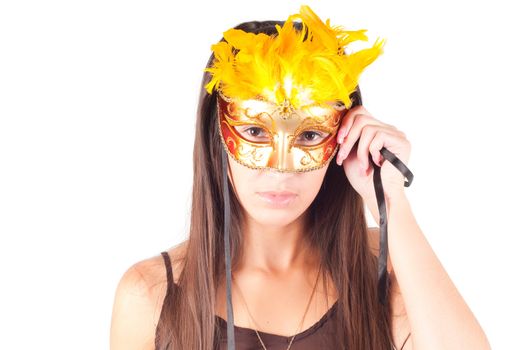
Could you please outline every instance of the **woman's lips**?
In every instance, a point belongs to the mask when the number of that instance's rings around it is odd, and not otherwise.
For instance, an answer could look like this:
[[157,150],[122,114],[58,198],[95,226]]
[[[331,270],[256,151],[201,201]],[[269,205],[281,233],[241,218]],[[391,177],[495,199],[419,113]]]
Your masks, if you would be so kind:
[[285,191],[280,192],[268,191],[266,192],[257,192],[258,195],[266,202],[274,206],[283,206],[289,204],[297,195],[293,193]]

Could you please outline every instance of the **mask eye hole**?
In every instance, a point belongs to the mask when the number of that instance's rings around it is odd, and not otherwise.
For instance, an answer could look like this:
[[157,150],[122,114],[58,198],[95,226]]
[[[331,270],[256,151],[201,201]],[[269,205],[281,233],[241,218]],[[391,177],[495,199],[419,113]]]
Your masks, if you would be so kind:
[[264,128],[260,126],[254,125],[244,125],[242,126],[235,126],[236,131],[245,139],[251,142],[262,143],[267,143],[271,141],[271,137],[268,131]]
[[302,146],[315,146],[322,142],[328,137],[329,133],[324,132],[317,130],[307,130],[303,132],[297,137],[296,144]]

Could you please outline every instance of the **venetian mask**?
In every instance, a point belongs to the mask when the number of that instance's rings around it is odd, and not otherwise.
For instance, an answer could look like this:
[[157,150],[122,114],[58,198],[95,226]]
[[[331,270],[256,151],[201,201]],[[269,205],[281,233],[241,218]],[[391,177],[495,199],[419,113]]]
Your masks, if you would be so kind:
[[283,172],[302,172],[317,169],[322,167],[333,158],[338,148],[336,136],[341,120],[348,110],[341,102],[314,103],[293,107],[287,98],[280,105],[259,96],[249,99],[241,99],[229,98],[218,92],[217,102],[218,114],[217,121],[223,143],[230,156],[241,164],[253,169],[273,169]]

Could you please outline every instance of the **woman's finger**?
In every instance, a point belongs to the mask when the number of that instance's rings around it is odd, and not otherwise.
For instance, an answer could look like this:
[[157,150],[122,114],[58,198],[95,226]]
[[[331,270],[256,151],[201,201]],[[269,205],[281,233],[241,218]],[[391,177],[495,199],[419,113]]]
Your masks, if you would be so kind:
[[[344,138],[349,132],[357,115],[361,115],[362,114],[367,115],[373,117],[371,113],[366,110],[362,104],[351,109],[343,116],[339,130],[337,134],[337,139],[339,143],[342,143]],[[389,128],[396,130],[396,127],[390,124],[380,122],[384,125]]]
[[[359,143],[357,149],[357,157],[359,160],[363,169],[366,170],[369,168],[369,157],[370,151],[372,154],[372,158],[378,166],[378,162],[380,155],[380,150],[383,144],[382,141],[389,135],[397,136],[397,133],[391,129],[384,127],[386,126],[372,125],[370,124],[363,127],[362,132],[360,136]],[[377,149],[373,152],[371,152],[371,142],[375,139],[377,143],[375,146],[378,146],[379,142],[381,142],[381,147]]]
[[389,141],[393,142],[394,138],[399,138],[404,139],[403,133],[397,130],[388,129],[384,128],[385,129],[379,129],[373,138],[369,145],[369,151],[372,155],[373,160],[378,167],[382,166],[383,161],[383,157],[380,152],[380,151]]
[[365,114],[369,115],[370,114],[361,104],[351,109],[347,112],[343,118],[337,135],[337,139],[338,143],[343,143],[344,139],[349,132],[353,123],[355,117],[360,114]]
[[337,157],[337,164],[341,165],[343,160],[347,157],[351,149],[356,142],[360,135],[364,126],[369,124],[378,125],[383,125],[382,123],[374,118],[370,115],[359,114],[353,117],[354,119],[348,134],[344,138],[343,142],[341,143],[339,151]]

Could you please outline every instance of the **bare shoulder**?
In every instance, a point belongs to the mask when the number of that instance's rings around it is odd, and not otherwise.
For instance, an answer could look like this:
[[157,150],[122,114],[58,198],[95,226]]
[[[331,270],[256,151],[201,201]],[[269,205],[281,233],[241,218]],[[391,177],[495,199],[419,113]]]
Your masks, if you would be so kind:
[[[115,293],[111,324],[110,339],[110,350],[119,350],[123,349],[132,350],[141,350],[154,349],[155,332],[161,311],[167,288],[167,280],[165,263],[161,253],[135,263],[125,271],[119,282]],[[173,274],[176,281],[181,270],[181,262],[186,251],[187,240],[166,251],[171,259]]]
[[[397,349],[410,350],[412,349],[411,337],[407,340],[406,340],[411,330],[408,320],[403,298],[392,266],[389,254],[388,253],[387,266],[387,270],[392,276],[392,292],[390,296],[392,308],[392,332],[395,344]],[[380,249],[379,244],[379,236],[380,232],[378,227],[368,227],[368,239],[370,250],[378,258]]]

